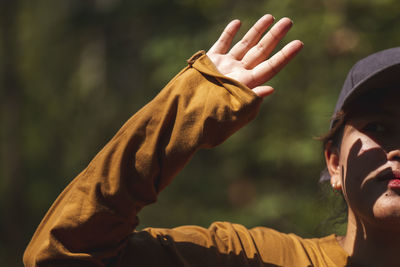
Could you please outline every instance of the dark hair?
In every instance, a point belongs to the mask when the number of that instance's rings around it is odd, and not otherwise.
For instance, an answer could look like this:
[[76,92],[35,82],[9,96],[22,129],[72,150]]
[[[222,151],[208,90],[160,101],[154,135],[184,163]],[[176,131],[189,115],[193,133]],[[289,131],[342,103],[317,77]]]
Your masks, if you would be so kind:
[[[332,147],[336,148],[340,151],[340,145],[342,140],[345,122],[346,120],[346,113],[342,110],[338,112],[331,119],[333,123],[331,128],[326,134],[319,137],[314,138],[319,141],[322,141],[323,149],[325,149],[328,142],[331,142]],[[330,180],[330,175],[326,167],[321,173],[320,176],[319,182],[322,183]]]
[[322,141],[324,147],[325,149],[326,144],[331,141],[333,146],[339,148],[342,136],[344,126],[345,122],[345,111],[341,110],[338,112],[332,117],[333,125],[329,131],[325,134],[321,136],[316,138],[317,140]]
[[[330,181],[330,175],[326,166],[320,174],[319,185],[321,199],[329,208],[329,215],[318,225],[318,230],[335,229],[338,231],[342,225],[344,225],[347,221],[347,205],[343,195],[340,193],[341,197],[338,197],[338,192],[333,192],[331,185],[326,183]],[[331,142],[331,148],[337,148],[340,152],[340,147],[342,140],[345,125],[347,117],[347,112],[341,110],[332,117],[332,126],[329,131],[325,134],[314,139],[321,141],[324,149],[325,149],[328,143]]]

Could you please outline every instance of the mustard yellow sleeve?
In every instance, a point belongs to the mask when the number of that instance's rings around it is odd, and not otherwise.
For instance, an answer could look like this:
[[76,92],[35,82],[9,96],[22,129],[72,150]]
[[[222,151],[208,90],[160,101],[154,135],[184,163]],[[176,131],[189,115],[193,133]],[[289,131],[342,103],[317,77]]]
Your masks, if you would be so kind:
[[149,228],[130,234],[128,246],[121,258],[120,266],[126,267],[130,266],[153,267],[214,267],[227,266],[231,267],[254,266],[276,266],[295,267],[304,266],[335,267],[346,266],[348,256],[338,243],[334,235],[321,238],[305,239],[293,234],[285,234],[266,227],[259,227],[248,229],[242,225],[225,222],[215,222],[207,228],[196,226],[181,226],[173,229]]
[[107,266],[117,264],[129,243],[130,235],[138,224],[136,215],[145,205],[155,202],[158,194],[186,164],[197,149],[216,146],[256,116],[261,100],[249,88],[220,74],[204,52],[199,52],[188,61],[189,65],[176,76],[169,83],[154,99],[128,120],[111,140],[95,157],[90,163],[67,187],[60,195],[48,211],[35,233],[24,254],[24,265],[29,266]]

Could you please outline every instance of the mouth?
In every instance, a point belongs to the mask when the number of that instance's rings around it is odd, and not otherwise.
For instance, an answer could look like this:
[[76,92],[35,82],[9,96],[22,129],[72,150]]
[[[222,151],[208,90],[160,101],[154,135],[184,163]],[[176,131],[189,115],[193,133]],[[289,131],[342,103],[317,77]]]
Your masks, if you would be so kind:
[[388,188],[394,190],[400,190],[400,171],[396,170],[388,169],[384,171],[376,178],[381,181],[388,181]]

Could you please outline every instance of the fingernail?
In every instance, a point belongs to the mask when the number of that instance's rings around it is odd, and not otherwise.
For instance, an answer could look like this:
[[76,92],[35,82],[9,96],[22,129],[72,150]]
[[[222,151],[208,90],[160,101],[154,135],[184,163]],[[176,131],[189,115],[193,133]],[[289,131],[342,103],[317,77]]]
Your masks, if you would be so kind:
[[270,18],[272,18],[273,22],[275,19],[275,17],[274,16],[270,14],[267,14],[262,17],[263,18],[267,18],[268,16],[268,20]]

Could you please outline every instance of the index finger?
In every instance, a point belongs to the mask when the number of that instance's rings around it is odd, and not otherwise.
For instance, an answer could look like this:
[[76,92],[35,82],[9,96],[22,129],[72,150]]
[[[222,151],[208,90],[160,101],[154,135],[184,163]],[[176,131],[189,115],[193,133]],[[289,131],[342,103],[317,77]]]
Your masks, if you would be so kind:
[[253,80],[256,86],[260,85],[271,79],[274,76],[292,60],[303,47],[304,45],[300,40],[294,40],[288,44],[270,58],[267,60],[261,63],[252,70]]
[[233,39],[240,27],[241,23],[239,20],[233,20],[227,25],[217,41],[216,42],[209,50],[208,52],[211,53],[225,54],[228,50],[229,49]]

